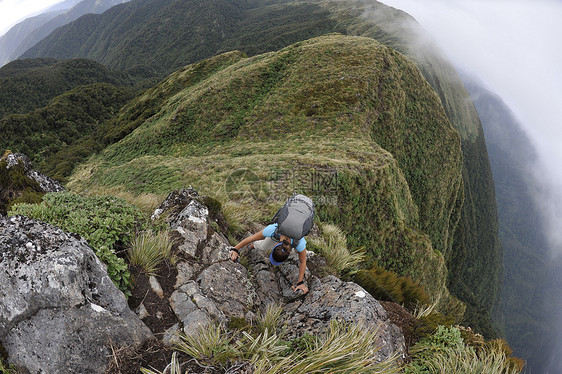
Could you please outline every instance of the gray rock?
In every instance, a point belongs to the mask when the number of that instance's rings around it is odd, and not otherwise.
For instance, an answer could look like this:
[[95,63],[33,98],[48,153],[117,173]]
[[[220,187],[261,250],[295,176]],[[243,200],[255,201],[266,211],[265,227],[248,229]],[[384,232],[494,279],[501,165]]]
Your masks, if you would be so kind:
[[[299,264],[298,255],[294,252],[282,265],[275,267],[269,263],[268,254],[255,250],[242,249],[241,256],[247,258],[251,275],[243,265],[229,261],[229,241],[222,235],[208,229],[208,210],[200,204],[194,191],[189,189],[176,191],[169,196],[161,211],[171,212],[165,218],[177,232],[178,246],[187,256],[188,260],[178,264],[178,276],[176,280],[176,290],[170,298],[171,305],[182,324],[185,333],[192,333],[210,321],[224,323],[230,318],[243,318],[253,322],[258,311],[264,311],[267,305],[272,303],[281,304],[284,309],[283,320],[288,322],[288,339],[298,338],[307,332],[313,334],[323,333],[328,328],[330,320],[335,319],[351,323],[361,323],[370,328],[378,328],[379,333],[377,342],[380,346],[377,359],[382,360],[396,353],[405,353],[404,338],[399,328],[391,323],[384,309],[376,300],[357,284],[350,282],[344,282],[333,276],[319,278],[306,269],[305,278],[310,291],[307,295],[292,290],[291,286],[298,282]],[[321,270],[325,265],[325,260],[309,251],[306,262]],[[172,336],[178,327],[173,327],[167,335]],[[174,201],[180,205],[174,207]]]
[[10,153],[5,158],[7,165],[7,170],[15,166],[20,162],[23,163],[25,175],[38,183],[42,191],[46,193],[49,192],[61,192],[65,190],[59,182],[37,171],[32,169],[32,165],[30,160],[26,155],[19,153],[14,154]]
[[154,220],[163,218],[165,222],[170,223],[173,221],[177,221],[177,215],[193,200],[198,198],[199,194],[191,187],[186,189],[176,190],[170,193],[167,197],[151,216],[150,218]]
[[240,264],[229,261],[215,263],[204,270],[197,279],[203,293],[214,301],[219,309],[228,317],[244,318],[245,313],[252,307],[255,293],[251,284],[248,279],[246,268]]
[[391,323],[386,312],[379,302],[375,299],[360,286],[352,282],[344,282],[333,276],[329,276],[322,279],[314,278],[309,285],[310,291],[304,299],[287,304],[285,309],[288,315],[289,327],[289,337],[295,338],[306,333],[317,334],[325,331],[331,320],[336,320],[353,323],[362,323],[368,328],[378,328],[379,360],[383,360],[391,356],[396,352],[405,353],[405,340],[399,328]]
[[188,315],[183,322],[183,332],[187,335],[192,335],[196,333],[199,329],[204,327],[210,324],[211,320],[208,315],[204,311],[197,309]]
[[20,216],[0,219],[0,341],[8,353],[10,362],[33,373],[104,373],[110,351],[109,341],[116,345],[138,346],[148,339],[153,338],[152,333],[128,307],[125,297],[116,287],[108,276],[105,267],[82,238],[66,233],[51,225]]

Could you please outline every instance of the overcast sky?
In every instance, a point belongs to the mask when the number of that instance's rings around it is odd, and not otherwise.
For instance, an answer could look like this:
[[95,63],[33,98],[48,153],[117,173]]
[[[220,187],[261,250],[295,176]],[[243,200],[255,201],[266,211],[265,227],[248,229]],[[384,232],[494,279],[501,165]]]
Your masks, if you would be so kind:
[[[518,117],[537,148],[544,167],[539,173],[541,178],[548,178],[548,192],[543,201],[549,212],[553,232],[562,233],[562,5],[562,0],[382,0],[383,3],[405,11],[414,17],[426,29],[455,65],[480,77],[492,91],[500,95]],[[562,247],[562,234],[556,238],[558,247]]]
[[64,0],[0,0],[0,36],[5,34],[10,28],[24,19],[41,11],[48,8],[53,5],[61,2]]

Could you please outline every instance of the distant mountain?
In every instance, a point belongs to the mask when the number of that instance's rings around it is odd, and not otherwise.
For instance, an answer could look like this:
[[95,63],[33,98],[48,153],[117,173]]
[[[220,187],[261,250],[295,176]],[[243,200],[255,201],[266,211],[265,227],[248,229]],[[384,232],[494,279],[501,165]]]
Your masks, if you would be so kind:
[[554,327],[562,320],[558,304],[560,291],[554,285],[552,280],[559,278],[551,274],[562,271],[560,263],[552,258],[544,226],[544,216],[533,195],[537,191],[535,175],[531,172],[537,168],[537,153],[522,125],[502,99],[484,87],[482,83],[464,73],[462,77],[480,116],[485,134],[495,185],[499,222],[499,232],[504,254],[504,282],[500,308],[498,312],[504,326],[507,339],[517,355],[525,358],[532,373],[560,372],[559,356],[555,354],[557,363],[548,370],[548,364],[554,351],[552,346],[557,340],[557,331]]
[[0,37],[0,67],[11,60],[10,57],[18,47],[23,39],[24,39],[35,30],[57,16],[64,12],[64,10],[60,11],[47,12],[33,17],[28,18],[12,27],[7,33]]
[[108,9],[118,4],[124,3],[130,0],[69,0],[55,7],[50,8],[48,12],[25,20],[11,28],[5,35],[0,38],[0,66],[1,66],[17,58],[26,51],[57,28],[75,20],[83,15],[91,13],[96,14],[102,13]]
[[47,105],[51,99],[81,85],[96,83],[106,83],[123,86],[130,85],[130,81],[126,75],[111,70],[93,61],[81,59],[58,61],[54,59],[27,59],[13,61],[0,69],[0,119],[9,114],[23,114]]
[[[442,235],[437,227],[441,227],[439,222],[424,219],[424,231],[429,234],[435,248],[442,252],[450,269],[448,282],[453,293],[467,303],[467,322],[488,336],[495,335],[488,313],[497,302],[502,270],[502,256],[497,232],[498,228],[494,186],[483,133],[478,115],[465,89],[454,68],[427,38],[412,16],[373,0],[321,0],[299,1],[277,0],[134,0],[126,4],[112,8],[101,15],[87,15],[58,29],[25,53],[26,57],[50,56],[58,58],[83,57],[93,59],[114,69],[145,74],[149,72],[162,77],[185,65],[197,62],[225,51],[238,50],[251,56],[275,50],[306,39],[332,32],[370,37],[401,52],[412,60],[438,95],[449,120],[461,136],[463,155],[463,203],[456,207],[463,212],[458,221],[449,221],[451,235]],[[423,209],[420,214],[431,214]]]

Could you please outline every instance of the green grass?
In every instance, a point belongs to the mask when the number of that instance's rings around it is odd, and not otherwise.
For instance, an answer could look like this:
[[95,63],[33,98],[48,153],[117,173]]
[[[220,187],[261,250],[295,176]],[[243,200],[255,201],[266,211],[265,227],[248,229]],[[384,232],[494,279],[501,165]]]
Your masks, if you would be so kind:
[[147,275],[155,275],[159,269],[159,265],[165,260],[172,260],[172,247],[173,243],[169,236],[168,231],[163,231],[156,233],[149,230],[137,233],[131,241],[128,253],[129,264],[132,265],[141,267]]
[[[314,339],[309,339],[307,344],[301,346],[302,350],[292,352],[288,350],[290,343],[282,340],[283,334],[279,335],[267,329],[255,334],[240,330],[228,331],[223,326],[211,324],[201,328],[191,335],[180,334],[180,342],[175,349],[198,360],[210,369],[219,367],[227,368],[234,364],[247,363],[257,373],[287,374],[308,373],[371,373],[390,374],[399,372],[399,365],[395,362],[397,357],[392,357],[382,362],[377,362],[375,354],[378,350],[377,339],[378,333],[377,329],[366,329],[362,324],[346,324],[332,320],[325,333],[319,335]],[[170,369],[182,365],[177,358],[169,364]],[[143,373],[155,373],[145,369]]]
[[327,263],[330,269],[337,275],[343,274],[345,270],[352,269],[357,269],[359,265],[366,257],[364,248],[360,248],[352,252],[348,249],[346,236],[337,226],[330,224],[325,224],[319,223],[320,237],[311,237],[309,241],[312,249],[317,251],[327,259]]
[[47,193],[40,204],[20,204],[14,206],[8,215],[22,215],[56,225],[66,232],[73,232],[82,236],[94,250],[99,259],[107,265],[108,275],[119,288],[127,295],[131,282],[129,268],[123,258],[117,256],[116,252],[119,248],[128,244],[132,238],[135,231],[146,226],[146,219],[143,213],[136,207],[127,203],[123,200],[111,196],[87,197],[69,193]]
[[405,367],[405,374],[419,374],[423,373],[434,374],[448,373],[455,374],[471,374],[475,373],[490,374],[512,374],[521,373],[524,362],[511,356],[511,351],[499,340],[495,340],[476,346],[472,346],[466,343],[458,327],[449,327],[439,326],[435,333],[428,337],[420,340],[410,351],[413,361]]

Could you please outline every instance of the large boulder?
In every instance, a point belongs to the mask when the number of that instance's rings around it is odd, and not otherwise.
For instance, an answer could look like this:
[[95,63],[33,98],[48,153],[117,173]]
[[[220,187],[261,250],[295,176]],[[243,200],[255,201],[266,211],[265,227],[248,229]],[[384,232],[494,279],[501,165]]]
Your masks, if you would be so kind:
[[[180,322],[164,336],[171,337],[167,343],[173,343],[173,333],[181,329],[188,334],[211,321],[222,323],[232,318],[254,319],[257,312],[264,311],[267,305],[273,303],[281,305],[284,311],[282,319],[289,323],[287,338],[296,338],[306,333],[317,334],[326,330],[331,319],[354,323],[361,323],[370,328],[377,328],[379,349],[377,358],[383,360],[393,355],[405,353],[405,342],[403,334],[397,326],[391,323],[386,312],[379,302],[358,285],[351,282],[344,282],[333,276],[319,278],[308,269],[305,275],[310,291],[307,295],[292,291],[291,286],[296,283],[298,276],[298,257],[294,253],[281,266],[275,267],[268,262],[268,254],[245,249],[241,252],[250,265],[248,269],[229,260],[229,242],[223,235],[214,231],[210,225],[208,211],[201,203],[197,192],[192,189],[173,191],[153,215],[154,220],[163,217],[170,225],[177,249],[184,255],[179,263],[176,290],[170,298],[170,304]],[[311,264],[315,254],[309,251],[307,255]]]
[[85,240],[74,234],[68,234],[54,226],[21,216],[0,218],[0,342],[9,355],[9,360],[23,372],[38,373],[104,373],[112,352],[112,345],[116,347],[126,346],[137,347],[153,337],[152,333],[129,308],[125,297],[108,277],[105,265],[100,262]]

